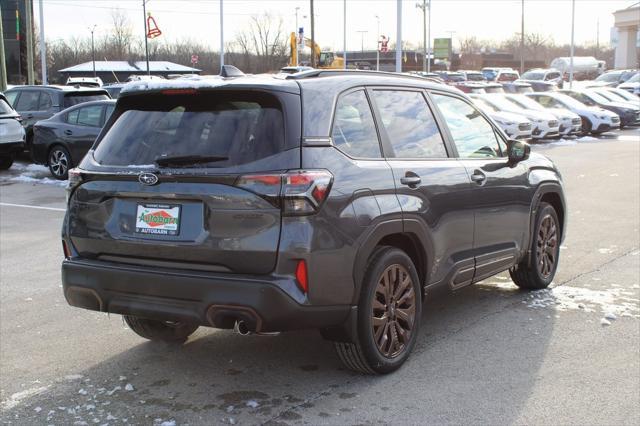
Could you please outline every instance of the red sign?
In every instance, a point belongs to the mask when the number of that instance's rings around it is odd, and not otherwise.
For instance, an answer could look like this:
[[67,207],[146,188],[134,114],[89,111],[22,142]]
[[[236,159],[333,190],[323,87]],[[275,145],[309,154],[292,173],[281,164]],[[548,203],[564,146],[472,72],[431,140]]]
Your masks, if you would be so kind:
[[196,54],[192,54],[191,57],[191,63],[193,64],[197,64],[199,60],[199,56]]
[[383,35],[381,35],[378,43],[379,45],[379,49],[381,53],[385,53],[389,51],[388,42],[389,44],[390,39],[387,37]]

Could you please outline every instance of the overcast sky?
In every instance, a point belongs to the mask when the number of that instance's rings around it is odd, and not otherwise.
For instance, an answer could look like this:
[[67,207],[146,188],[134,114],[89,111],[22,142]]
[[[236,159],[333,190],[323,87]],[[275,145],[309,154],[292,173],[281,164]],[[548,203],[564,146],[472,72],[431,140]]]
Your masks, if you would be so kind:
[[[454,40],[474,35],[479,39],[505,39],[520,31],[521,0],[432,0],[431,37],[446,37],[454,30]],[[108,32],[111,25],[111,9],[119,8],[128,15],[136,31],[142,36],[143,28],[142,0],[44,0],[45,33],[48,40],[89,36],[88,27],[96,25],[98,34]],[[167,41],[188,38],[196,39],[217,49],[219,45],[219,0],[147,0],[147,10],[152,13],[163,33],[162,38]],[[224,0],[224,27],[225,41],[230,41],[238,30],[245,27],[252,14],[267,12],[282,19],[287,32],[295,30],[295,8],[299,7],[299,24],[309,36],[309,0]],[[363,35],[365,48],[375,49],[377,26],[376,15],[380,16],[380,33],[388,35],[395,41],[396,29],[396,0],[347,0],[347,49],[361,48],[361,31],[369,31]],[[575,38],[577,44],[595,43],[598,23],[601,46],[609,43],[614,11],[628,7],[637,2],[629,0],[576,0]],[[525,31],[547,35],[559,44],[570,42],[571,0],[525,0]],[[343,43],[343,0],[316,0],[316,38],[321,46],[341,50]],[[415,5],[417,0],[404,0],[403,5],[403,39],[416,44],[422,40],[422,13]],[[37,20],[39,15],[38,1],[33,1]]]

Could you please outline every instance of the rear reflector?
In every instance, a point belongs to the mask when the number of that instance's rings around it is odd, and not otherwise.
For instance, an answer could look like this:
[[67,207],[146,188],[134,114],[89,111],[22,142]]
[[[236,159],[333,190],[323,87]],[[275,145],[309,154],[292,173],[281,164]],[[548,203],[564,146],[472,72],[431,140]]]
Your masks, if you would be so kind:
[[299,260],[296,269],[296,278],[298,286],[305,294],[308,293],[308,279],[306,261],[304,260]]

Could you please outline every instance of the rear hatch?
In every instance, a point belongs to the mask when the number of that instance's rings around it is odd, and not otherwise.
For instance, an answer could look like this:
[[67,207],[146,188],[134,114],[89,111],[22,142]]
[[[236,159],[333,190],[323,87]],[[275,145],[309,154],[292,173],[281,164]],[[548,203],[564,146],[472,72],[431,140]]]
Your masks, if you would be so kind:
[[275,267],[280,236],[281,210],[278,197],[281,189],[280,173],[300,167],[300,100],[298,94],[234,90],[168,90],[161,93],[122,96],[105,130],[72,178],[72,190],[69,203],[68,232],[73,246],[81,257],[121,263],[235,273],[268,273]]

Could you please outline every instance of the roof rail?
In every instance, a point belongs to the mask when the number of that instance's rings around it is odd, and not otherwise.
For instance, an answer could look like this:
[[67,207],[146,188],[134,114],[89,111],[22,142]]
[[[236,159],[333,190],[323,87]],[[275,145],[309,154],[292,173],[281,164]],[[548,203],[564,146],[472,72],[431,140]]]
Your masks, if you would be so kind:
[[401,78],[405,78],[416,79],[422,81],[431,81],[426,78],[418,75],[405,74],[393,72],[366,70],[340,69],[314,69],[312,70],[304,71],[292,74],[288,74],[283,78],[296,80],[317,77],[339,75],[360,75],[377,76]]

